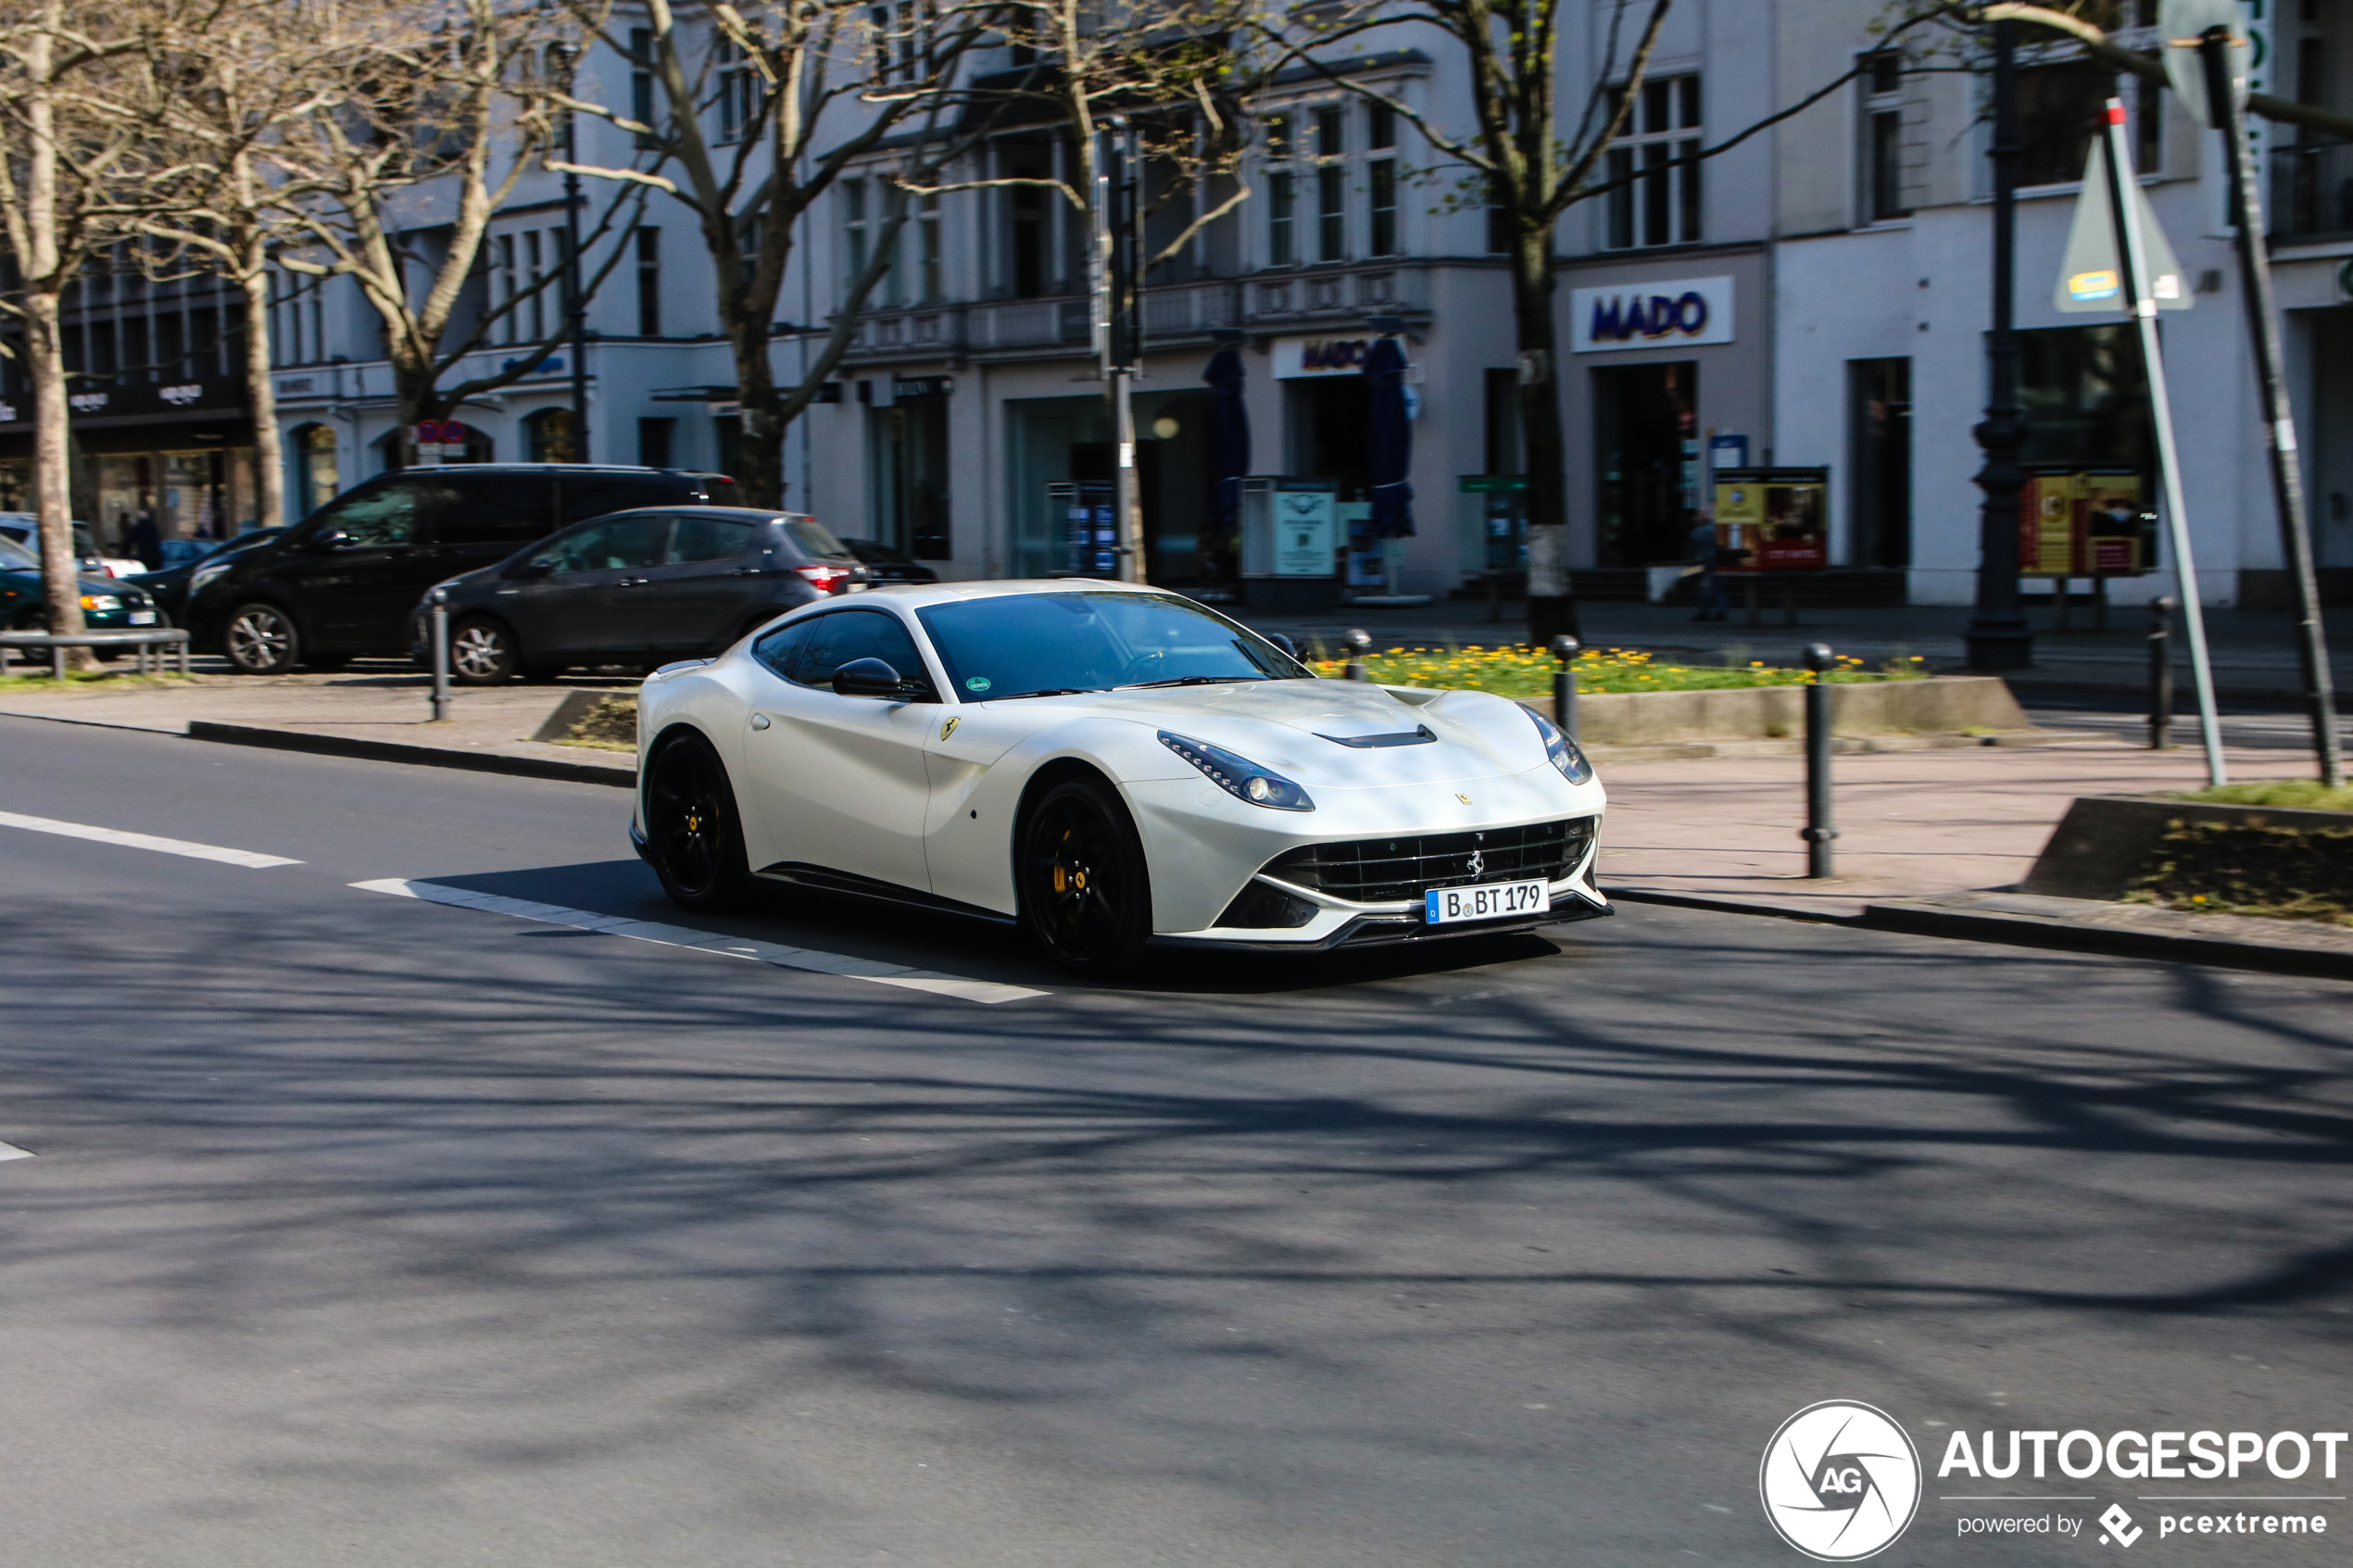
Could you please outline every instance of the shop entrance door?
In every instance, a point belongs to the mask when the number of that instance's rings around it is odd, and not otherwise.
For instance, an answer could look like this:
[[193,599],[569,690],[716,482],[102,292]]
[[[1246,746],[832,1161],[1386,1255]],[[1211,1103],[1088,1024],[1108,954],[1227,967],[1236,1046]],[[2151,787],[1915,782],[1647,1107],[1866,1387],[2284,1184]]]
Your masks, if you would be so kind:
[[1286,383],[1290,471],[1294,476],[1331,479],[1339,483],[1338,499],[1343,504],[1369,499],[1369,389],[1362,374],[1296,378]]
[[1623,568],[1678,562],[1684,559],[1698,502],[1697,363],[1680,362],[1599,368],[1592,370],[1595,416],[1594,457],[1597,490],[1598,565]]

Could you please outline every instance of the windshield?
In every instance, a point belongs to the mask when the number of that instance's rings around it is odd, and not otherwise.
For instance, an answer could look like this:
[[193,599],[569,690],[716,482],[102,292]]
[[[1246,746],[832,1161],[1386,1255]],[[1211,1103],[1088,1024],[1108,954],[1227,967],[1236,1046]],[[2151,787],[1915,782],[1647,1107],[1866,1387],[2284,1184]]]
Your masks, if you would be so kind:
[[4,534],[0,534],[0,569],[18,571],[37,571],[41,568],[38,558],[30,551]]
[[918,612],[959,696],[969,701],[1136,685],[1311,678],[1308,671],[1257,635],[1181,598],[1158,595],[1078,591],[990,597],[924,608]]

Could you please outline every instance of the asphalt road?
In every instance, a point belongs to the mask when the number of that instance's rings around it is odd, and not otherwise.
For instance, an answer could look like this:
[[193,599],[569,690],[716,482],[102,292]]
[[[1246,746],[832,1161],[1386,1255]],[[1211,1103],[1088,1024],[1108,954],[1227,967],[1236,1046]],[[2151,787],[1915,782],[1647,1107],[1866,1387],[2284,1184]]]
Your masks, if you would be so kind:
[[[1933,1473],[1955,1428],[2345,1430],[2353,1412],[2353,1214],[2346,1186],[2353,987],[1644,907],[1539,937],[1301,964],[1200,960],[1117,989],[1072,985],[993,931],[837,904],[786,904],[708,932],[1039,991],[996,1004],[353,887],[389,878],[677,925],[625,847],[625,793],[0,720],[0,811],[293,859],[261,868],[0,825],[0,1138],[35,1156],[0,1164],[0,1558],[69,1566],[941,1564],[945,1568],[1801,1562],[1761,1515],[1758,1456],[1784,1417],[1825,1398],[1867,1399],[1901,1421],[1931,1466],[1918,1522],[1879,1562],[2053,1562],[2099,1549],[2092,1536],[1958,1538],[1957,1493],[2068,1491],[2096,1500],[2007,1507],[2088,1515],[2117,1500],[2152,1527],[2149,1482],[1966,1484]],[[2341,1562],[2353,1509],[2322,1501],[2329,1537],[2140,1538],[2137,1557],[2236,1564]],[[2227,1495],[2353,1492],[2317,1476],[2245,1476]]]

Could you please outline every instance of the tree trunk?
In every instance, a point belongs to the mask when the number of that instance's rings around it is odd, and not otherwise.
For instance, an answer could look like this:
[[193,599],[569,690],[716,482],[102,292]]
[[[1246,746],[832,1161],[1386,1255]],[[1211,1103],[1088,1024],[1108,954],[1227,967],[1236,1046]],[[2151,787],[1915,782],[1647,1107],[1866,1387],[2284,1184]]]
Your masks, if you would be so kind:
[[[26,326],[25,353],[34,402],[33,495],[38,520],[47,631],[57,634],[76,635],[87,629],[81,602],[79,562],[73,547],[67,388],[59,327],[59,299],[56,294],[26,290],[21,301]],[[96,662],[88,650],[69,650],[68,663],[75,669],[87,669]]]
[[258,255],[249,254],[240,283],[245,300],[245,370],[255,430],[255,460],[258,499],[257,527],[268,529],[285,525],[285,464],[276,416],[271,358],[269,276]]
[[1513,267],[1513,298],[1520,370],[1518,399],[1526,479],[1529,577],[1527,603],[1529,643],[1541,648],[1560,633],[1579,633],[1577,606],[1569,589],[1567,544],[1567,452],[1562,432],[1554,316],[1555,282],[1550,222],[1520,235]]
[[732,343],[738,394],[739,456],[734,476],[741,489],[741,505],[761,508],[782,508],[786,500],[784,450],[785,422],[781,420],[769,347],[766,311],[756,323],[738,310],[725,322]]

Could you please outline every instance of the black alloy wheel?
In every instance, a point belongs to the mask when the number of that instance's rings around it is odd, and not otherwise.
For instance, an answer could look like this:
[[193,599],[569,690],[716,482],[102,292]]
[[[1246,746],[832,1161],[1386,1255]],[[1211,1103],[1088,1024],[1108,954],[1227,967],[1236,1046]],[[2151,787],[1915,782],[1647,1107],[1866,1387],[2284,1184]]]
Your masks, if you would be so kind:
[[690,910],[718,910],[738,904],[749,886],[744,847],[733,793],[722,761],[699,735],[685,735],[665,745],[654,759],[645,794],[646,831],[650,860],[667,894],[674,902]]
[[487,617],[473,616],[461,619],[449,631],[448,662],[451,678],[460,684],[477,686],[498,684],[510,680],[522,666],[521,653],[513,633],[502,623]]
[[291,618],[276,606],[259,601],[240,605],[226,617],[222,637],[223,651],[233,669],[241,674],[270,675],[286,673],[295,668],[301,651],[299,633]]
[[1080,975],[1105,979],[1126,972],[1137,961],[1151,931],[1151,888],[1141,845],[1123,801],[1101,780],[1078,778],[1051,787],[1030,813],[1023,835],[1018,893],[1022,922],[1031,936],[1055,962]]

